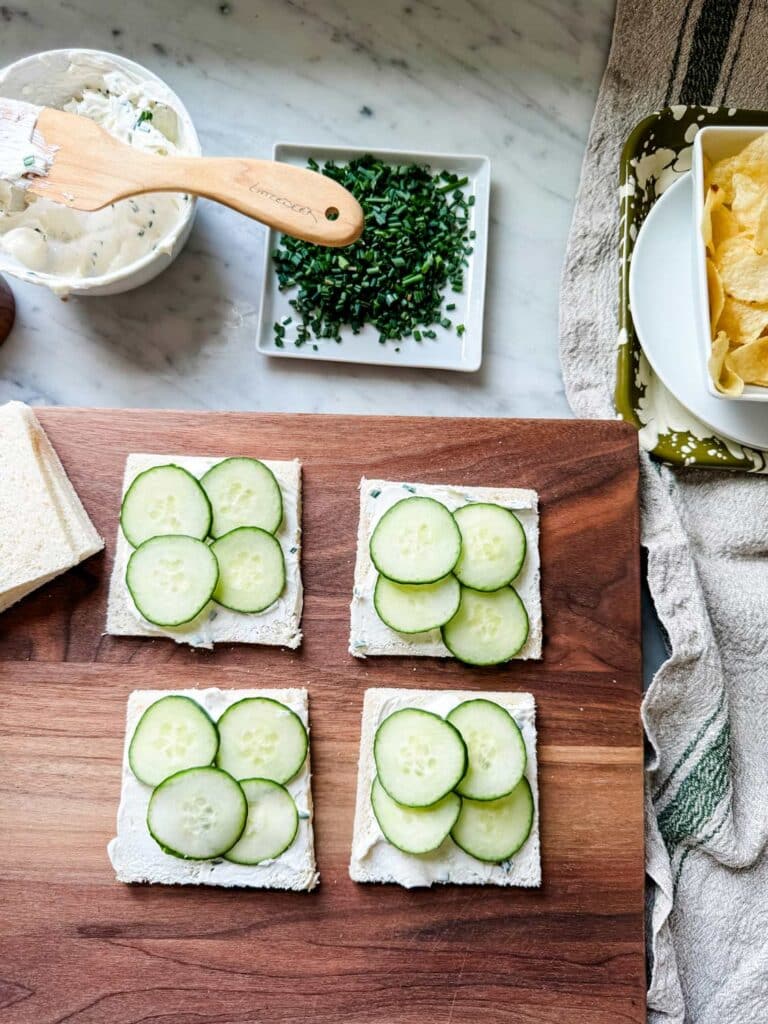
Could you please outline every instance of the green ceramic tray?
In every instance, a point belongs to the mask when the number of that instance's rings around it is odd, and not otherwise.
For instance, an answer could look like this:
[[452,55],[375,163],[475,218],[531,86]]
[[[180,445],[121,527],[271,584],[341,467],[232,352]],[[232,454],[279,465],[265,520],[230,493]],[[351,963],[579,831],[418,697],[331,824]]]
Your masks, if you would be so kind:
[[[639,122],[625,143],[620,162],[620,231],[619,334],[615,403],[619,415],[640,430],[642,443],[654,456],[669,464],[715,468],[729,468],[759,472],[768,470],[768,453],[748,448],[732,441],[715,436],[672,398],[651,370],[643,354],[635,332],[629,305],[629,268],[635,241],[641,225],[658,197],[678,178],[690,170],[692,142],[698,128],[708,125],[768,125],[768,112],[714,107],[674,106],[654,113]],[[662,415],[661,403],[665,411],[674,408],[674,427],[662,424],[670,417]],[[655,430],[653,425],[660,417],[662,426]]]

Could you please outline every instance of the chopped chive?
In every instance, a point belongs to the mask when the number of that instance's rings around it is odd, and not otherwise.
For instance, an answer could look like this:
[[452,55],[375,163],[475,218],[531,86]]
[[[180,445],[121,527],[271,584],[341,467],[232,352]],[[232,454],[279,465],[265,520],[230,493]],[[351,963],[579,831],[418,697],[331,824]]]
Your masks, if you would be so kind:
[[[289,303],[299,318],[295,345],[300,346],[312,339],[326,338],[341,343],[343,331],[356,336],[369,324],[376,330],[381,344],[406,338],[437,337],[430,325],[453,326],[442,310],[446,289],[462,290],[468,245],[468,202],[462,191],[469,180],[445,169],[434,176],[428,167],[415,164],[389,165],[367,154],[346,164],[308,160],[308,166],[339,183],[356,195],[366,218],[366,228],[360,240],[342,252],[284,237],[272,254],[280,292],[295,291]],[[455,308],[455,303],[449,304],[446,313]]]

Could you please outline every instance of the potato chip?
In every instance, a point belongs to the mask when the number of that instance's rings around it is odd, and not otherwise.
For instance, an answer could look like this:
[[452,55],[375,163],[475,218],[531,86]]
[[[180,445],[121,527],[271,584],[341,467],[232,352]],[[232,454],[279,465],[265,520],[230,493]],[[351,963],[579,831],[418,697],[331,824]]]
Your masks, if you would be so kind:
[[721,370],[721,377],[729,371],[746,383],[768,386],[768,338],[759,338],[734,350],[727,355],[725,361],[725,368]]
[[716,251],[715,258],[726,294],[748,302],[768,303],[768,254],[761,254],[756,252],[750,240],[742,234],[724,241]]
[[706,192],[705,200],[702,217],[702,224],[701,229],[707,251],[710,254],[714,254],[712,216],[714,211],[718,210],[723,205],[724,199],[724,192],[717,185],[713,185]]
[[737,157],[733,156],[719,161],[713,164],[707,173],[705,171],[705,190],[715,185],[723,192],[724,202],[729,205],[733,199],[733,175],[738,170]]
[[707,259],[706,264],[707,281],[709,300],[711,335],[714,336],[715,332],[715,328],[721,316],[724,306],[725,297],[721,277],[716,265],[711,259]]
[[756,251],[762,253],[768,250],[768,194],[766,194],[762,201],[754,233],[753,245]]
[[736,173],[746,175],[758,181],[765,181],[768,177],[768,133],[762,133],[739,153],[735,155],[716,162],[705,173],[705,187],[715,184],[722,188],[725,194],[725,203],[730,205],[734,200],[733,178]]
[[732,159],[735,163],[735,172],[746,174],[756,179],[765,181],[768,177],[768,133],[763,132],[759,135]]
[[741,173],[734,173],[733,178],[733,199],[731,208],[741,228],[754,235],[761,208],[766,192],[765,188],[751,177]]
[[739,234],[740,228],[737,219],[729,208],[724,205],[712,211],[711,220],[711,241],[712,247],[710,252],[714,252],[724,241]]
[[718,391],[729,396],[739,396],[743,391],[743,380],[730,366],[726,365],[726,358],[729,353],[729,338],[722,330],[712,342],[711,353],[708,362],[708,368],[712,379]]
[[733,347],[747,344],[759,337],[768,326],[768,305],[761,305],[743,302],[726,295],[721,314],[716,324],[716,330],[726,332]]

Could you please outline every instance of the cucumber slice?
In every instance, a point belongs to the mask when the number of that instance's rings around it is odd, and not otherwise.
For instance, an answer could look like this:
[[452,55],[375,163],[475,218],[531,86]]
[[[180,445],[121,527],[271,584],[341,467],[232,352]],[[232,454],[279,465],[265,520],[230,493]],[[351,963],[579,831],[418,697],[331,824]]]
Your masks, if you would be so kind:
[[129,746],[128,759],[131,770],[138,780],[153,787],[177,772],[194,767],[208,766],[213,763],[219,744],[218,732],[214,723],[205,710],[195,701],[183,695],[169,695],[156,701],[144,712],[135,729]]
[[225,855],[226,860],[245,865],[254,865],[277,858],[291,846],[297,835],[299,824],[298,810],[290,793],[281,785],[267,779],[250,779],[240,782],[248,803],[248,814],[245,828],[239,840]]
[[377,579],[373,598],[374,606],[379,617],[390,628],[405,634],[413,634],[438,628],[451,619],[458,609],[460,598],[460,585],[452,574],[432,584],[404,584],[396,583],[380,575]]
[[454,793],[449,793],[434,805],[422,808],[406,807],[394,801],[386,792],[377,777],[373,783],[371,793],[372,809],[381,830],[388,842],[405,853],[422,854],[437,849],[449,834],[457,819],[461,808],[461,799]]
[[476,800],[494,800],[511,793],[523,777],[527,760],[526,747],[519,727],[508,711],[495,702],[480,698],[463,702],[451,711],[446,717],[460,732],[468,749],[469,764],[467,772],[455,790],[462,796]]
[[497,800],[489,801],[476,801],[462,797],[462,807],[456,823],[451,832],[452,839],[465,852],[479,860],[496,863],[506,860],[517,852],[527,840],[533,826],[534,806],[533,797],[528,780],[524,777],[510,794]]
[[150,538],[169,535],[185,535],[202,540],[207,536],[211,526],[212,512],[209,500],[197,479],[187,471],[175,465],[163,465],[151,468],[137,475],[124,495],[120,515],[120,522],[125,537],[133,547],[137,547]]
[[465,774],[467,767],[467,750],[461,735],[455,727],[434,713],[418,709],[406,708],[391,714],[379,725],[374,740],[374,758],[380,783],[390,797],[398,803],[407,807],[428,807],[438,802],[456,787]]
[[285,705],[270,698],[258,697],[243,699],[230,706],[221,716],[217,723],[220,741],[216,762],[219,767],[238,779],[262,778],[284,784],[293,779],[305,763],[308,747],[307,732],[299,716]]
[[448,575],[458,560],[461,549],[461,535],[455,520],[445,505],[431,498],[416,496],[400,500],[384,513],[374,529],[370,542],[371,559],[379,573],[395,582],[415,584],[433,583]]
[[171,627],[181,625],[196,618],[212,598],[217,584],[219,573],[218,563],[210,547],[201,541],[187,536],[163,536],[148,539],[131,554],[126,571],[126,585],[139,612],[147,621],[160,626]]
[[147,826],[151,835],[167,854],[186,859],[205,860],[224,855],[238,840],[246,824],[248,809],[246,797],[240,785],[228,774],[214,767],[196,767],[174,774],[155,788],[150,799],[147,814]]
[[478,503],[466,505],[453,513],[459,528],[462,539],[461,554],[453,572],[463,585],[481,591],[494,591],[512,582],[520,572],[526,556],[526,535],[519,520],[512,511],[496,504]]
[[220,537],[239,527],[247,526],[258,527],[272,534],[280,527],[283,516],[282,494],[274,474],[259,460],[243,457],[227,458],[216,464],[202,476],[201,483],[211,503],[213,511],[213,521],[210,532],[214,538]]
[[283,591],[286,579],[284,558],[280,544],[271,533],[257,527],[238,527],[213,542],[211,548],[219,564],[219,578],[214,597],[218,604],[235,611],[249,613],[261,612],[274,603]]
[[456,614],[442,629],[442,638],[445,645],[456,658],[468,664],[481,666],[497,664],[510,660],[521,650],[527,639],[529,631],[528,615],[521,599],[512,586],[506,586],[497,591],[486,593],[462,587],[460,605]]

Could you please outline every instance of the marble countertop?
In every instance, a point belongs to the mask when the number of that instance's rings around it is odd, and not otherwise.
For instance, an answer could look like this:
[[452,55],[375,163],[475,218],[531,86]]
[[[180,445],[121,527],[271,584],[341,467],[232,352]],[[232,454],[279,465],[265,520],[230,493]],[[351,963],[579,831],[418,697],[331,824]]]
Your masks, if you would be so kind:
[[585,141],[610,38],[613,0],[443,0],[365,3],[360,0],[135,0],[128,6],[112,0],[18,1],[0,8],[0,64],[37,50],[73,45],[109,49],[137,60],[163,77],[188,105],[207,154],[270,156],[274,140],[481,153],[492,159],[492,199],[483,368],[474,374],[365,367],[263,357],[254,352],[265,229],[222,207],[202,200],[193,235],[175,265],[148,286],[122,296],[59,300],[39,287],[12,283],[17,301],[17,326],[0,352],[0,401],[14,398],[46,404],[510,416],[568,416],[556,347],[560,271]]
[[[0,6],[0,65],[33,51],[72,45],[114,50],[149,66],[176,90],[192,113],[206,154],[270,156],[274,140],[487,154],[493,167],[483,368],[475,374],[394,369],[268,358],[254,352],[265,230],[223,208],[202,200],[192,238],[174,265],[152,283],[120,296],[62,301],[38,287],[13,282],[18,322],[0,353],[0,402],[14,398],[38,404],[551,417],[570,415],[560,376],[557,327],[559,278],[586,137],[610,39],[614,0],[387,0],[375,5],[354,0],[135,0],[127,6],[114,0],[37,0]],[[658,635],[651,629],[647,637],[648,670],[662,657]]]

